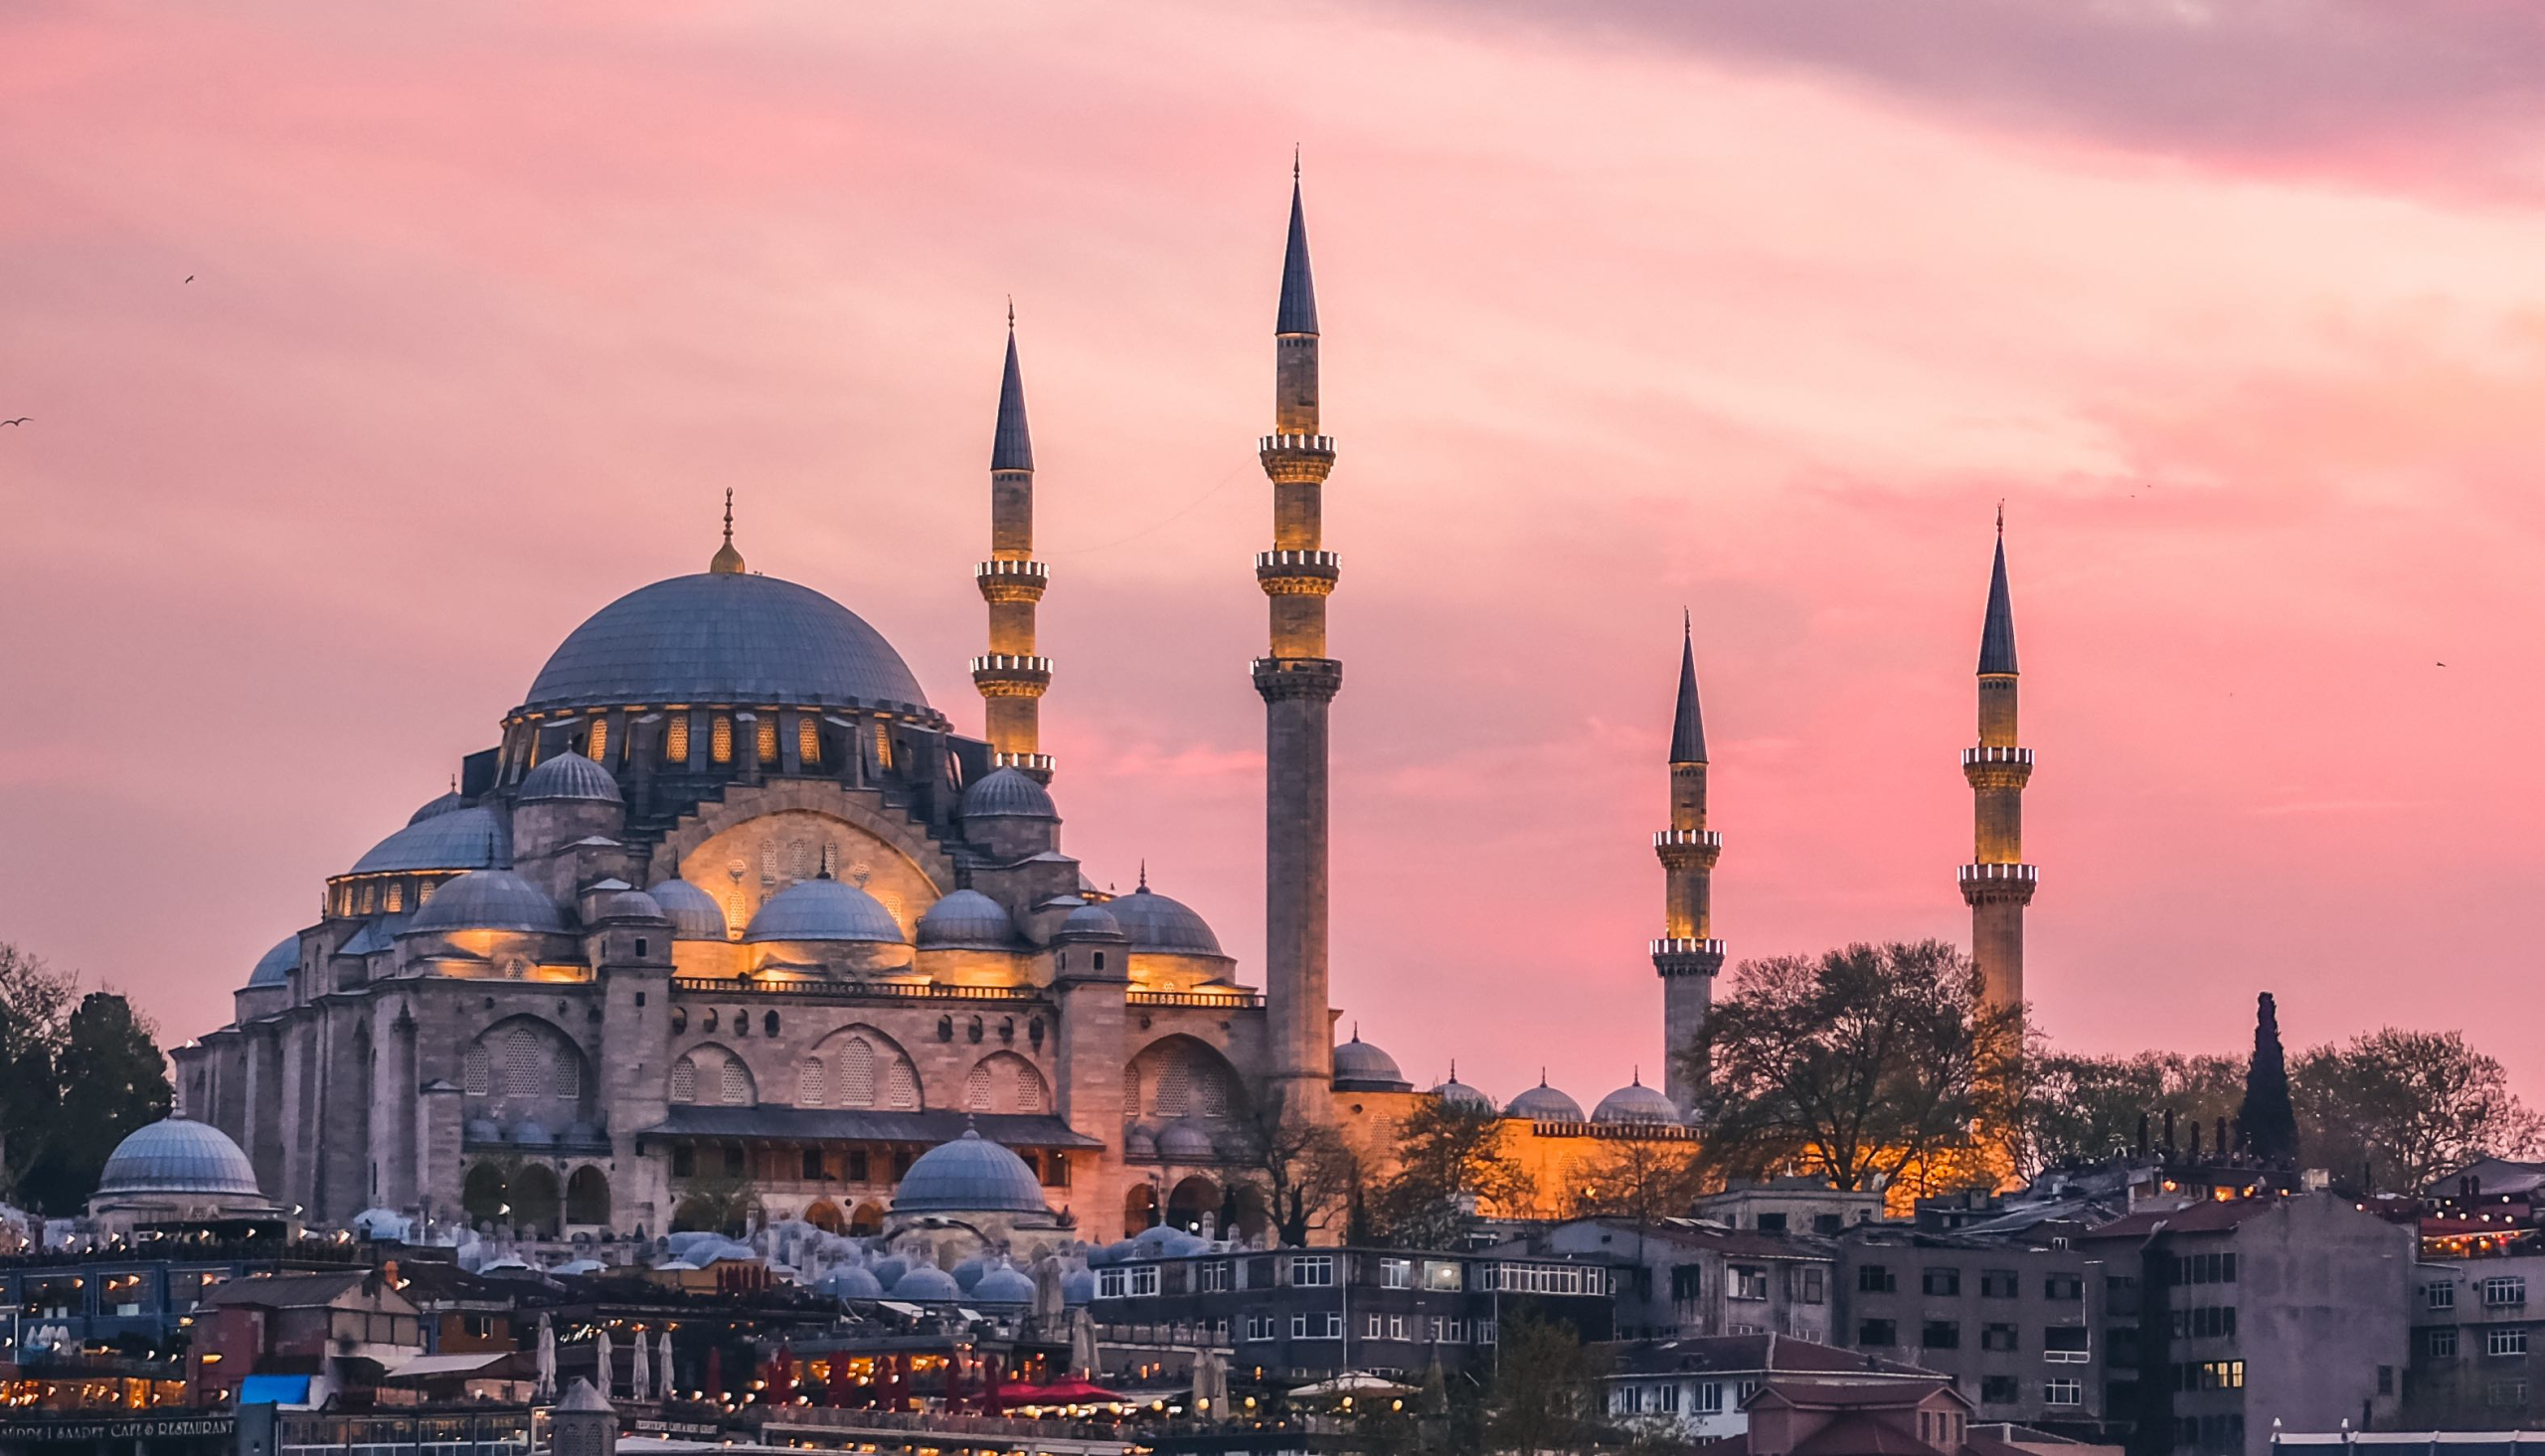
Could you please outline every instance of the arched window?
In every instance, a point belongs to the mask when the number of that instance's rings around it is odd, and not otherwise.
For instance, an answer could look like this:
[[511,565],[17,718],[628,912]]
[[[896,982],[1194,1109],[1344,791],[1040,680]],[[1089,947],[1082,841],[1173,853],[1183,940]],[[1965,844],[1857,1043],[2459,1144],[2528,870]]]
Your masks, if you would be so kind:
[[1048,1110],[1046,1089],[1041,1075],[1029,1066],[1019,1066],[1015,1084],[1015,1111],[1021,1114],[1043,1114]]
[[880,719],[874,724],[874,736],[877,762],[881,768],[888,769],[894,767],[893,743],[888,723]]
[[675,1007],[671,1009],[669,1018],[671,1031],[676,1034],[685,1032],[688,1024],[688,1014],[685,1008]]
[[689,1055],[684,1055],[675,1062],[670,1073],[668,1100],[676,1104],[694,1104],[697,1099],[697,1065]]
[[777,763],[779,757],[778,727],[774,717],[764,714],[759,718],[756,728],[755,744],[759,761],[764,765]]
[[1193,1110],[1193,1083],[1192,1070],[1184,1056],[1172,1056],[1158,1070],[1152,1110],[1159,1117],[1175,1117],[1184,1115]]
[[721,1103],[728,1106],[746,1106],[752,1104],[752,1090],[748,1070],[739,1059],[729,1058],[724,1063],[721,1082]]
[[774,1010],[769,1010],[764,1014],[763,1025],[764,1035],[771,1037],[779,1035],[781,1024],[779,1014]]
[[837,842],[826,842],[822,845],[820,868],[823,875],[836,878],[839,870],[839,852]]
[[559,1046],[554,1070],[554,1096],[567,1100],[579,1100],[583,1095],[582,1057],[577,1050],[570,1044]]
[[437,889],[438,882],[426,880],[419,883],[418,902],[420,906],[428,902]]
[[543,1055],[542,1038],[527,1028],[517,1028],[505,1040],[501,1083],[501,1096],[539,1096],[547,1093],[551,1084],[550,1065]]
[[797,721],[799,761],[806,765],[818,765],[821,760],[820,739],[817,721],[809,716],[799,716]]
[[813,871],[813,848],[810,840],[796,839],[788,846],[789,873],[792,878],[798,880],[811,878]]
[[1123,1086],[1123,1104],[1132,1116],[1138,1116],[1142,1109],[1142,1077],[1140,1067],[1135,1063],[1125,1067]]
[[714,717],[711,728],[711,758],[715,763],[726,764],[732,762],[734,747],[732,718],[721,714]]
[[892,1110],[917,1110],[920,1105],[919,1091],[914,1070],[906,1060],[896,1058],[888,1070],[885,1081],[885,1106]]
[[463,1088],[466,1095],[483,1096],[491,1093],[491,1055],[483,1044],[473,1044],[467,1049],[463,1058]]
[[761,880],[764,886],[775,885],[780,880],[780,848],[773,840],[761,844],[759,858]]
[[597,762],[605,761],[609,741],[607,718],[595,716],[591,722],[586,755]]
[[964,1097],[964,1107],[967,1112],[979,1113],[992,1111],[992,1077],[989,1062],[985,1060],[972,1067],[966,1078]]
[[869,1108],[876,1104],[876,1054],[872,1044],[861,1036],[850,1039],[840,1056],[839,1105],[855,1108]]
[[799,1065],[796,1101],[799,1106],[816,1107],[823,1106],[826,1099],[826,1079],[824,1062],[818,1057],[808,1057]]
[[740,940],[748,927],[748,903],[743,891],[735,890],[728,894],[725,907],[729,939]]
[[610,1220],[610,1196],[606,1177],[597,1167],[587,1166],[577,1170],[568,1181],[566,1196],[566,1222],[576,1224],[607,1224]]
[[873,895],[898,924],[902,924],[907,934],[908,927],[904,920],[904,900],[902,895],[893,891],[875,891]]
[[390,913],[402,913],[404,897],[403,893],[404,888],[403,882],[393,881],[387,885],[386,890],[385,909]]
[[690,755],[689,719],[687,713],[675,713],[668,719],[664,741],[664,759],[667,764],[685,765]]

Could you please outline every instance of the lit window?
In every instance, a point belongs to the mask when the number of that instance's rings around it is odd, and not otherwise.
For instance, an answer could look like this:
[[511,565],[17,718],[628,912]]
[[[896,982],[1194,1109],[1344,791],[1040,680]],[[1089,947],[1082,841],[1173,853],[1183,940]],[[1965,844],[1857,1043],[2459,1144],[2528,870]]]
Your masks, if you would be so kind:
[[740,940],[747,928],[748,918],[748,904],[745,896],[740,890],[729,892],[725,907],[729,939]]
[[392,914],[402,912],[404,897],[403,892],[404,889],[403,882],[389,882],[386,889],[385,909]]
[[764,715],[757,721],[756,747],[759,761],[764,764],[774,764],[778,759],[778,742],[777,724],[773,718]]
[[376,884],[366,881],[361,888],[359,903],[359,913],[368,915],[374,911],[375,903]]
[[893,747],[888,724],[879,720],[875,725],[874,730],[877,761],[880,767],[887,769],[893,767]]
[[821,761],[820,742],[817,721],[810,717],[798,717],[798,747],[799,759],[803,764],[816,765]]
[[689,734],[689,719],[686,713],[675,713],[668,721],[665,737],[664,756],[667,763],[685,763],[690,755]]
[[713,719],[711,737],[711,756],[713,761],[720,764],[731,763],[734,751],[733,727],[730,717],[719,715]]
[[420,906],[428,902],[437,889],[438,882],[428,881],[420,882],[418,895],[418,902]]
[[872,1044],[862,1037],[852,1037],[841,1054],[840,1075],[840,1106],[855,1108],[873,1107],[876,1099],[876,1055]]
[[605,718],[595,717],[592,720],[588,742],[587,755],[596,761],[604,761],[608,746],[608,723]]

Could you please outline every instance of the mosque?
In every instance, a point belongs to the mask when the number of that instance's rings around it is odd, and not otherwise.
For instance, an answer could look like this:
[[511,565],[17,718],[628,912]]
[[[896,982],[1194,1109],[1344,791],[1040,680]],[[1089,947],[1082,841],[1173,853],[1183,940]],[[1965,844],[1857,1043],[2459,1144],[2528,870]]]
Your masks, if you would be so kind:
[[[1337,1045],[1328,991],[1328,706],[1343,684],[1324,629],[1340,562],[1321,537],[1320,500],[1337,448],[1319,426],[1318,325],[1303,210],[1295,180],[1275,319],[1274,418],[1258,448],[1272,494],[1272,541],[1253,562],[1271,627],[1251,677],[1267,711],[1267,947],[1258,991],[1200,914],[1158,889],[1104,893],[1066,851],[1037,714],[1055,669],[1035,638],[1050,571],[1034,555],[1034,463],[1012,320],[989,458],[990,550],[973,573],[988,615],[986,650],[969,664],[985,713],[976,738],[929,702],[901,654],[862,618],[817,590],[749,569],[732,526],[704,571],[638,586],[573,630],[445,792],[326,882],[318,921],[280,939],[236,992],[234,1021],[175,1051],[181,1115],[235,1141],[264,1195],[317,1223],[380,1210],[552,1236],[652,1234],[714,1222],[739,1200],[765,1217],[865,1233],[945,1195],[902,1187],[918,1159],[1001,1181],[1005,1207],[1097,1240],[1213,1217],[1254,1233],[1265,1215],[1248,1171],[1251,1125],[1271,1115],[1331,1119],[1376,1146],[1419,1096],[1494,1104],[1453,1077],[1423,1094],[1358,1031]],[[1708,880],[1723,844],[1706,819],[1707,758],[1691,639],[1683,639],[1662,832],[1665,921],[1649,952],[1662,984],[1661,1086],[1634,1077],[1590,1110],[1543,1083],[1499,1109],[1550,1186],[1605,1139],[1686,1139],[1691,1089],[1674,1055],[1701,1029],[1726,949],[1713,935]],[[1991,996],[2021,1002],[2021,915],[2035,881],[2020,855],[2020,797],[2032,755],[2015,744],[2015,659],[2001,539],[1982,635],[1979,744],[1963,754],[1978,806],[1975,857],[1959,874]]]

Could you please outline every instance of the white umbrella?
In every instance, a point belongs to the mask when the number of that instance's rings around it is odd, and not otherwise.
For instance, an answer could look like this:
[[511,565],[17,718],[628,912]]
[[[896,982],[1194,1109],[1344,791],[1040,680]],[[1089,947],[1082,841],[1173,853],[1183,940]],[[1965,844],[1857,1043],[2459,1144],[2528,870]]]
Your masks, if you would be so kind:
[[543,1311],[538,1326],[535,1399],[553,1400],[557,1393],[557,1352],[552,1318],[549,1312]]
[[630,1399],[641,1403],[648,1399],[651,1382],[651,1375],[648,1344],[639,1333],[632,1341],[632,1357],[630,1386]]
[[673,1346],[667,1331],[660,1334],[658,1342],[659,1357],[657,1362],[661,1397],[668,1399],[673,1395],[674,1375]]
[[595,1385],[604,1399],[608,1398],[614,1381],[612,1363],[612,1342],[607,1331],[603,1329],[596,1332],[596,1367]]

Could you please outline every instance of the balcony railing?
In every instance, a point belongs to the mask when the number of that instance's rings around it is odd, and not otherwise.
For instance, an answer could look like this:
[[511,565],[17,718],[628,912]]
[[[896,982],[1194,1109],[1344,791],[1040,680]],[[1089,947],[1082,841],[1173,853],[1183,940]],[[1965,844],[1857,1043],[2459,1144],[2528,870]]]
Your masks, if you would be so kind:
[[1224,991],[1132,991],[1126,994],[1126,1004],[1133,1006],[1245,1009],[1260,1008],[1263,1004],[1262,993],[1246,990]]
[[1978,746],[1962,749],[1962,761],[1965,767],[1986,764],[2016,763],[2029,767],[2034,763],[2034,751],[2028,748],[2000,746]]
[[861,998],[1028,1005],[1039,1003],[1040,995],[1031,989],[890,982],[847,982],[816,980],[767,980],[756,978],[673,977],[671,986],[675,992],[715,996],[778,996],[851,999]]
[[2038,877],[2037,867],[2026,864],[1967,864],[1957,868],[1957,881],[1964,884],[1987,882],[2011,882],[2034,883]]

